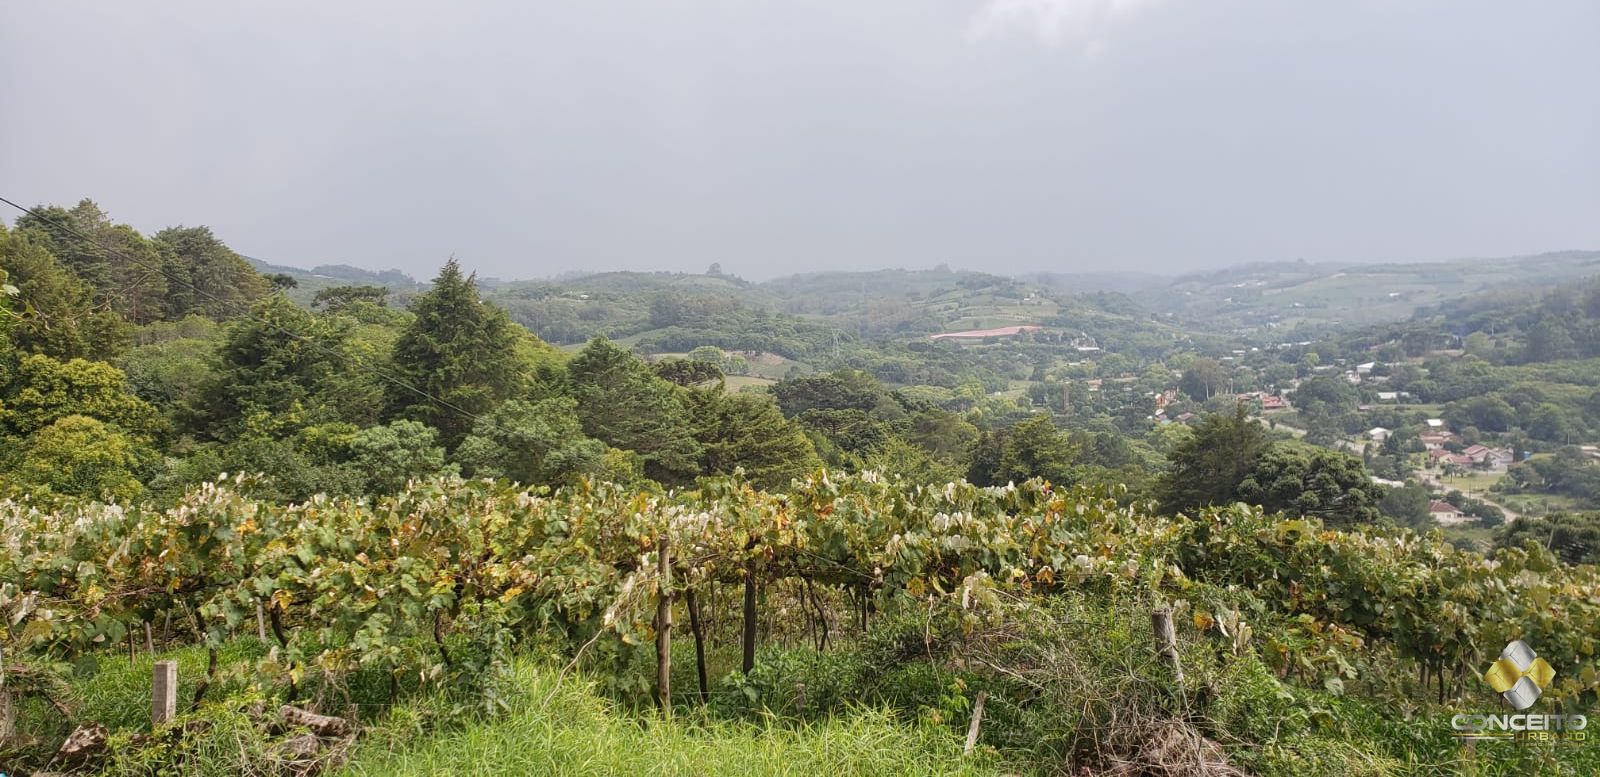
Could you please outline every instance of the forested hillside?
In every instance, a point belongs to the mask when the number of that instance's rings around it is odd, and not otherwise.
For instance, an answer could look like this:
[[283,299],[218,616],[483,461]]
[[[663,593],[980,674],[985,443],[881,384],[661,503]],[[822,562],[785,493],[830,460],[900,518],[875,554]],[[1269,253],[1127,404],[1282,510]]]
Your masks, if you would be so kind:
[[[726,274],[613,273],[547,282],[482,282],[450,259],[429,282],[329,265],[308,273],[246,260],[205,227],[169,227],[146,237],[89,202],[34,209],[0,230],[0,767],[9,773],[386,774],[528,771],[639,768],[634,747],[680,759],[719,758],[725,773],[838,772],[1096,774],[1589,774],[1600,768],[1595,749],[1574,741],[1458,743],[1449,720],[1499,703],[1480,675],[1510,639],[1526,639],[1555,670],[1540,709],[1566,715],[1595,710],[1600,602],[1595,515],[1571,509],[1531,512],[1470,537],[1437,534],[1429,419],[1456,430],[1435,449],[1463,457],[1470,442],[1507,446],[1503,488],[1600,501],[1600,464],[1579,444],[1600,434],[1596,286],[1553,292],[1533,304],[1466,298],[1407,322],[1279,345],[1151,312],[1124,292],[945,270],[804,275],[755,285]],[[150,672],[156,659],[178,661],[182,696],[174,720],[150,721]],[[1453,507],[1488,515],[1493,505],[1455,490]],[[1355,441],[1380,420],[1389,436]]]

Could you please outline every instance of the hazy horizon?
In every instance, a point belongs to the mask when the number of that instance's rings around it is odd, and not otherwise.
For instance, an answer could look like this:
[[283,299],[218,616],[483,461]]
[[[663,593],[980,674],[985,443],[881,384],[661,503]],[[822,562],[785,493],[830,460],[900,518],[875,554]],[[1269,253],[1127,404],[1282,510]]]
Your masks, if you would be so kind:
[[149,233],[172,224],[208,224],[239,252],[279,265],[396,268],[425,281],[450,254],[481,275],[511,280],[616,270],[701,272],[713,262],[751,281],[815,270],[957,267],[999,273],[1135,272],[1169,276],[1253,262],[1413,262],[1600,249],[1600,50],[1592,46],[1600,5],[1574,1],[1525,6],[1437,1],[1288,6],[1252,0],[1187,5],[1169,0],[899,0],[878,4],[420,4],[12,4],[0,9],[0,87],[15,120],[0,130],[0,194],[28,205],[94,199],[115,218]]

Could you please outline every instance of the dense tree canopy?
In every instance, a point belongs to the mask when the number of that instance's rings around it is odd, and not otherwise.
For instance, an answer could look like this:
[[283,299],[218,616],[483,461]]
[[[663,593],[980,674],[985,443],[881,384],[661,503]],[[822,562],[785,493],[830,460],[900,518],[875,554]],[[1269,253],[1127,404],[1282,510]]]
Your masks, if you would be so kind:
[[1226,504],[1239,500],[1239,484],[1254,470],[1260,458],[1270,447],[1266,429],[1249,416],[1244,406],[1238,406],[1233,412],[1208,415],[1193,427],[1191,435],[1177,444],[1169,454],[1170,468],[1163,478],[1160,489],[1162,506],[1171,512],[1190,511],[1204,506]]
[[159,248],[167,249],[174,261],[168,262],[171,276],[165,317],[175,319],[192,313],[216,319],[230,318],[247,312],[254,303],[269,292],[269,284],[243,258],[217,238],[207,226],[179,227],[163,229],[153,237]]
[[128,393],[124,373],[108,364],[77,359],[64,362],[36,354],[22,358],[9,396],[0,408],[0,427],[14,435],[25,437],[68,416],[84,416],[119,427],[133,434],[152,435],[160,431],[157,412],[153,406]]
[[[917,338],[865,343],[865,332],[936,332],[944,325],[898,300],[866,301],[880,317],[855,333],[774,312],[735,292],[751,285],[730,276],[624,274],[571,295],[554,284],[499,285],[485,291],[452,259],[430,285],[338,267],[318,269],[346,285],[263,277],[207,227],[168,227],[147,238],[86,200],[71,208],[47,207],[0,231],[0,270],[15,289],[0,366],[0,418],[11,472],[36,448],[30,477],[56,494],[127,493],[117,472],[131,472],[147,497],[164,499],[222,471],[264,472],[263,493],[287,500],[317,493],[381,493],[399,490],[407,480],[452,471],[542,485],[572,483],[584,475],[683,486],[701,475],[740,472],[759,486],[776,488],[820,465],[870,469],[914,482],[943,482],[962,474],[981,484],[1004,484],[1042,476],[1057,484],[1123,484],[1129,500],[1158,495],[1170,511],[1244,499],[1341,523],[1370,522],[1381,511],[1402,522],[1416,520],[1416,498],[1383,500],[1358,461],[1276,445],[1229,393],[1292,382],[1297,370],[1353,355],[1305,348],[1268,357],[1187,343],[1178,352],[1144,333],[1107,328],[1103,316],[1141,316],[1135,304],[1112,295],[1062,305],[1052,323],[1123,347],[1061,363],[1062,334],[1052,332],[969,347]],[[1384,367],[1391,381],[1446,403],[1446,418],[1474,422],[1473,440],[1515,428],[1542,440],[1577,440],[1600,423],[1600,404],[1498,376],[1504,348],[1493,340],[1472,357]],[[1316,440],[1349,434],[1359,390],[1337,374],[1303,380],[1293,401]],[[521,321],[552,315],[584,332],[632,331],[627,349],[601,336],[570,357],[529,336],[483,295],[515,307]],[[1566,456],[1518,464],[1508,481],[1581,491],[1600,480],[1585,463]],[[104,439],[116,467],[58,467],[74,481],[45,483],[43,462],[67,440]],[[1034,293],[1006,279],[961,276],[964,290],[1018,299]],[[1166,418],[1211,409],[1193,428],[1156,426],[1157,401],[1170,401]],[[802,294],[784,305],[827,317],[834,309]],[[1542,348],[1582,355],[1545,331]],[[730,380],[724,375],[773,375],[786,368],[782,381]],[[1377,451],[1389,473],[1405,451]],[[808,363],[785,364],[776,354],[804,354]],[[1415,443],[1415,428],[1395,436]]]
[[10,231],[0,224],[0,270],[6,271],[17,293],[10,295],[15,317],[11,335],[13,346],[24,352],[44,354],[60,359],[84,358],[103,359],[111,357],[122,347],[128,336],[128,328],[121,318],[106,307],[95,303],[93,289],[55,259],[40,239],[22,231]]
[[56,258],[93,289],[95,305],[105,305],[131,323],[141,324],[166,318],[170,288],[167,276],[183,270],[180,260],[167,249],[152,242],[131,227],[117,224],[93,201],[85,199],[69,210],[56,206],[40,208],[17,219],[16,229],[36,234]]
[[583,431],[611,446],[636,452],[642,457],[645,475],[662,482],[684,482],[696,475],[702,450],[692,433],[689,415],[677,392],[681,390],[655,374],[646,363],[604,338],[591,341],[568,365],[568,374]]
[[811,443],[797,426],[784,417],[771,397],[753,394],[723,395],[719,393],[701,392],[694,411],[695,437],[703,449],[701,470],[707,474],[730,474],[741,468],[752,483],[767,488],[781,489],[791,480],[817,468],[821,463]]
[[229,328],[218,354],[219,366],[209,390],[211,423],[235,432],[247,424],[283,432],[316,423],[344,419],[342,409],[376,397],[350,396],[347,378],[354,374],[346,329],[337,321],[317,317],[276,294],[256,306],[250,318],[237,319]]
[[576,402],[567,397],[555,397],[536,401],[510,400],[477,421],[456,452],[456,457],[467,473],[479,477],[498,477],[530,485],[569,483],[579,476],[596,474],[602,470],[606,445],[585,435],[577,419]]
[[1199,401],[1204,401],[1228,389],[1228,376],[1226,371],[1217,361],[1206,358],[1197,358],[1183,372],[1179,385],[1180,389],[1192,399]]
[[1324,449],[1278,444],[1268,449],[1238,486],[1238,500],[1259,505],[1270,511],[1280,511],[1297,516],[1314,516],[1333,526],[1348,526],[1374,522],[1380,517],[1379,504],[1383,498],[1382,488],[1374,484],[1358,459],[1344,453]]
[[1496,546],[1502,548],[1520,547],[1525,542],[1531,541],[1554,552],[1569,564],[1600,564],[1600,513],[1558,513],[1541,518],[1520,517],[1508,523],[1497,532],[1495,540]]

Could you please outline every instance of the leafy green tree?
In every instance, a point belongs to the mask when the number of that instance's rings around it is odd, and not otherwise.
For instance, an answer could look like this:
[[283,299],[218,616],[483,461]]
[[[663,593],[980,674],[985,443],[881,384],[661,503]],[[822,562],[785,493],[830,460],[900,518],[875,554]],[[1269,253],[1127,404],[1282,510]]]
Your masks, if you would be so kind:
[[1004,435],[999,457],[995,470],[988,480],[993,483],[1022,482],[1034,477],[1041,477],[1059,485],[1069,485],[1077,481],[1079,473],[1074,469],[1079,452],[1067,435],[1058,430],[1048,416],[1041,415],[1011,426]]
[[1408,484],[1403,486],[1389,488],[1379,502],[1380,512],[1402,526],[1420,529],[1431,525],[1431,516],[1428,509],[1431,501],[1430,493],[1426,488],[1415,484]]
[[116,313],[95,304],[93,290],[57,261],[41,242],[20,231],[9,231],[0,224],[0,271],[6,271],[17,293],[13,298],[14,312],[13,344],[22,352],[39,353],[61,359],[81,358],[106,359],[115,354],[128,340],[128,327]]
[[1294,405],[1303,412],[1321,415],[1335,415],[1355,410],[1358,400],[1358,393],[1353,385],[1342,376],[1320,376],[1304,380],[1293,394]]
[[913,414],[907,424],[907,429],[904,435],[906,441],[928,452],[931,456],[952,464],[965,461],[980,436],[978,428],[957,414],[931,407]]
[[696,440],[703,446],[702,469],[707,474],[728,474],[741,467],[747,478],[759,488],[782,489],[791,481],[817,468],[821,463],[810,441],[796,424],[785,418],[771,397],[758,394],[727,395],[707,391],[698,393],[701,397],[694,414]]
[[861,468],[882,472],[903,479],[912,484],[940,485],[954,481],[966,476],[962,465],[933,455],[925,449],[897,436],[892,436],[866,456]]
[[1544,402],[1535,407],[1529,414],[1525,426],[1528,433],[1538,439],[1567,444],[1573,443],[1583,432],[1583,427],[1575,412],[1565,407],[1549,402]]
[[1226,390],[1228,386],[1228,374],[1221,364],[1209,358],[1195,358],[1183,372],[1179,385],[1180,390],[1196,401],[1202,402]]
[[32,232],[44,241],[51,254],[93,289],[96,305],[107,306],[129,322],[142,324],[161,319],[166,311],[169,290],[167,276],[173,272],[176,260],[169,250],[157,245],[129,226],[114,224],[108,215],[91,200],[83,199],[71,210],[55,206],[36,208],[35,212],[21,216],[15,222],[17,230]]
[[395,344],[391,366],[401,383],[387,386],[389,410],[395,415],[422,421],[439,430],[442,441],[449,447],[458,444],[469,432],[475,416],[489,412],[521,388],[517,356],[518,340],[504,311],[480,300],[474,276],[463,276],[454,258],[443,266],[431,289],[415,299],[410,309],[415,317]]
[[128,392],[124,372],[108,364],[77,359],[63,362],[38,354],[25,357],[20,362],[11,394],[0,408],[0,425],[17,436],[27,436],[68,416],[85,416],[117,426],[134,435],[149,436],[160,430],[156,409]]
[[687,358],[693,361],[704,362],[720,366],[728,355],[721,349],[714,346],[707,345],[694,348],[688,352]]
[[171,320],[195,313],[214,319],[232,318],[248,312],[254,303],[269,293],[271,286],[247,261],[216,237],[208,226],[190,227],[177,226],[162,230],[153,237],[157,245],[168,249],[173,259],[170,273],[178,283],[170,284],[166,315]]
[[[20,293],[18,289],[9,283],[9,275],[4,268],[0,266],[0,389],[9,382],[9,362],[13,346],[10,336],[15,320],[11,312],[12,298]],[[0,224],[0,231],[5,228]]]
[[606,444],[585,435],[577,419],[576,403],[568,397],[555,397],[537,401],[509,400],[478,421],[456,451],[455,457],[470,476],[508,479],[526,485],[561,484],[573,482],[577,476],[599,473],[605,465]]
[[1379,505],[1383,498],[1382,488],[1371,481],[1360,460],[1342,452],[1299,446],[1277,445],[1269,448],[1238,486],[1238,499],[1273,512],[1283,512],[1299,516],[1314,516],[1333,526],[1345,527],[1375,522],[1380,516]]
[[840,371],[832,374],[804,376],[783,381],[773,387],[775,397],[786,416],[793,417],[810,410],[850,410],[871,411],[878,403],[878,395],[881,390],[873,379],[863,373],[848,371]]
[[417,421],[399,420],[387,425],[368,427],[356,433],[350,441],[350,465],[365,477],[365,491],[369,493],[392,493],[402,489],[408,480],[432,477],[449,471],[444,449],[437,444],[437,431]]
[[577,406],[577,413],[585,433],[611,446],[635,452],[641,457],[646,476],[664,483],[685,483],[698,473],[701,448],[693,437],[689,415],[677,393],[679,389],[656,375],[643,361],[604,338],[596,338],[568,363],[568,377]]
[[255,491],[261,498],[283,501],[304,500],[316,494],[361,494],[365,485],[365,476],[348,463],[329,460],[319,445],[311,444],[304,429],[291,436],[279,437],[248,428],[244,433],[222,446],[214,457],[204,456],[205,468],[192,470],[189,475],[209,480],[222,472],[242,472],[259,474],[264,481]]
[[801,427],[828,440],[831,446],[841,451],[858,456],[864,456],[886,442],[894,434],[889,424],[873,417],[863,410],[851,408],[847,409],[809,409],[794,418]]
[[1496,533],[1495,544],[1496,549],[1520,547],[1529,540],[1553,551],[1568,564],[1600,564],[1600,513],[1583,513],[1557,513],[1541,518],[1520,517],[1508,523]]
[[217,353],[222,342],[222,330],[215,322],[194,315],[179,322],[148,325],[140,333],[140,339],[148,342],[125,351],[116,361],[116,365],[125,372],[129,391],[160,409],[174,429],[191,433],[198,432],[209,415],[209,397],[216,380]]
[[724,375],[715,363],[700,360],[677,358],[659,360],[653,366],[654,371],[662,378],[676,385],[684,387],[697,387],[715,383],[720,391]]
[[151,463],[155,455],[143,442],[112,425],[84,415],[68,415],[57,419],[31,436],[16,474],[18,479],[25,484],[46,487],[54,493],[91,498],[130,500],[138,497],[144,490],[137,473]]
[[219,366],[210,390],[210,435],[220,437],[239,433],[246,423],[276,436],[316,423],[347,419],[376,398],[348,390],[354,361],[347,347],[347,331],[335,321],[322,319],[297,306],[281,295],[271,295],[256,306],[252,317],[235,321],[228,329],[218,355]]
[[1571,358],[1577,355],[1576,343],[1566,322],[1554,315],[1544,315],[1527,331],[1525,362],[1543,362]]
[[1449,403],[1441,411],[1442,416],[1455,428],[1474,426],[1483,431],[1499,433],[1509,430],[1517,421],[1516,412],[1501,395],[1496,393],[1482,396],[1473,396]]
[[1242,404],[1231,413],[1209,414],[1193,427],[1189,436],[1174,445],[1169,456],[1170,465],[1158,488],[1160,501],[1165,509],[1171,512],[1191,511],[1205,506],[1227,504],[1237,501],[1239,484],[1253,471],[1259,459],[1271,447],[1265,429],[1248,415]]
[[364,302],[381,307],[386,305],[389,290],[386,286],[372,285],[345,285],[320,290],[313,296],[312,306],[327,312],[338,312],[358,302]]

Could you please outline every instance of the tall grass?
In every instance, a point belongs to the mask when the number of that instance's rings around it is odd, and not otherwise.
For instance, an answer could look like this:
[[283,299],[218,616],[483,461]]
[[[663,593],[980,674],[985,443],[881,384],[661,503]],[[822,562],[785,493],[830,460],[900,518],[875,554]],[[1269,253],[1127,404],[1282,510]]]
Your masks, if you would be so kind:
[[619,713],[585,681],[569,677],[558,685],[555,670],[526,660],[517,664],[512,679],[520,690],[507,715],[417,743],[405,742],[406,718],[414,712],[403,708],[363,742],[343,772],[350,777],[387,777],[393,775],[803,775],[807,777],[844,777],[848,775],[973,775],[994,773],[987,763],[962,755],[959,742],[947,730],[910,726],[894,721],[886,711],[860,710],[828,720],[794,726],[752,724],[690,719],[639,718]]

